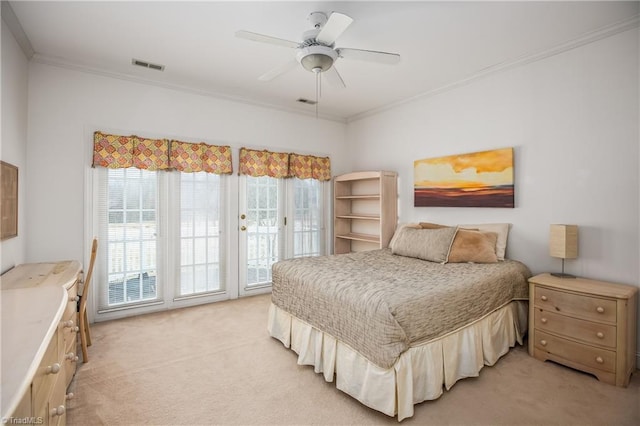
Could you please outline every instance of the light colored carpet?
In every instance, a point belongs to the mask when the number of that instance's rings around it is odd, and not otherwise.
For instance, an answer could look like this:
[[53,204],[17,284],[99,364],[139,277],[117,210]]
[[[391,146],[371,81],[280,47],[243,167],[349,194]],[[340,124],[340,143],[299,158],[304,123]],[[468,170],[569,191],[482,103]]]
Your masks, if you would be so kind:
[[[67,420],[68,425],[106,425],[307,424],[398,424],[397,420],[366,407],[326,382],[308,366],[298,366],[296,355],[266,333],[266,321],[270,295],[265,295],[96,324],[92,326],[93,345],[89,349],[90,362],[80,365],[71,387],[76,397],[68,403]],[[591,376],[548,362],[541,362],[529,357],[525,347],[515,347],[494,366],[483,368],[479,377],[462,380],[440,398],[417,405],[414,416],[401,424],[459,425],[640,425],[640,372],[635,373],[629,388],[619,388],[601,383]]]

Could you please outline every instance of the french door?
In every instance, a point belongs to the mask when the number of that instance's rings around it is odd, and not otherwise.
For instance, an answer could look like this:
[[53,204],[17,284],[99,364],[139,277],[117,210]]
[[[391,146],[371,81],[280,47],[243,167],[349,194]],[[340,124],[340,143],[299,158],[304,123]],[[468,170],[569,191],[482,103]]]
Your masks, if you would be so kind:
[[242,176],[240,184],[239,211],[239,294],[244,295],[260,289],[269,289],[271,282],[271,265],[284,257],[284,242],[285,216],[284,208],[285,190],[285,180],[273,178],[266,176],[260,177]]
[[[204,173],[156,172],[133,168],[123,169],[95,168],[94,189],[95,199],[93,235],[99,238],[98,260],[95,277],[96,293],[95,307],[96,319],[100,321],[156,310],[184,306],[271,291],[271,265],[285,258],[325,254],[326,233],[324,224],[327,183],[315,180],[256,178],[242,175],[236,178],[237,186],[232,186],[228,176]],[[227,220],[237,212],[230,208],[231,191],[238,193],[238,221]]]
[[324,202],[326,195],[326,183],[311,179],[278,179],[265,176],[261,177],[241,176],[239,186],[239,295],[245,295],[271,291],[271,267],[275,262],[287,258],[325,254]]
[[225,205],[227,201],[227,177],[203,172],[192,173],[147,171],[135,168],[117,169],[96,168],[94,172],[96,177],[94,190],[97,195],[95,214],[96,231],[99,241],[97,272],[95,276],[98,297],[96,313],[100,320],[230,298],[227,293],[226,244],[228,237]]

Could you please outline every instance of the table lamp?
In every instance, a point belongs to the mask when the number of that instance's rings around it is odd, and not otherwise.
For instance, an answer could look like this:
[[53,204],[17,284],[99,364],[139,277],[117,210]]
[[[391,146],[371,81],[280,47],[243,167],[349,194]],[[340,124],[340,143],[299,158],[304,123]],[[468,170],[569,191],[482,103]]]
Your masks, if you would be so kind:
[[575,278],[575,275],[565,274],[564,271],[564,260],[577,258],[578,250],[578,229],[577,225],[553,224],[550,227],[549,250],[550,256],[562,259],[562,273],[551,273],[552,276],[563,278]]

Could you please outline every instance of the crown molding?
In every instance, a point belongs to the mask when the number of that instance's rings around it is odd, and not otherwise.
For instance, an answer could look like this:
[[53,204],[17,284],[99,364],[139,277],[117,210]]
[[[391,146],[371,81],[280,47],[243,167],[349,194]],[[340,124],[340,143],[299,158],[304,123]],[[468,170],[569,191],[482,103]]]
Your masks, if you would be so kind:
[[[261,102],[238,96],[234,96],[188,86],[159,81],[107,70],[81,64],[61,58],[35,53],[31,59],[32,62],[71,70],[116,79],[168,89],[201,96],[213,98],[274,110],[316,118],[315,110],[314,112],[308,112],[273,104],[266,102]],[[346,118],[324,113],[318,113],[317,118],[346,124]]]
[[[318,114],[317,118],[347,124],[396,108],[400,106],[428,98],[468,84],[485,77],[517,67],[542,60],[568,51],[615,35],[640,26],[640,13],[628,18],[586,33],[579,37],[554,46],[547,49],[526,54],[487,67],[461,79],[430,90],[389,104],[353,115],[346,118],[324,113]],[[26,55],[34,62],[117,79],[203,96],[219,99],[310,117],[316,117],[315,111],[305,111],[250,99],[192,87],[148,79],[117,72],[103,70],[96,67],[79,64],[62,58],[49,56],[35,53],[28,39],[14,13],[7,1],[2,0],[2,18],[7,24]],[[12,28],[11,20],[15,20],[16,29]],[[23,36],[15,35],[14,30]]]
[[617,22],[586,33],[579,37],[554,46],[548,49],[522,55],[510,60],[505,61],[485,68],[477,72],[459,80],[396,102],[377,108],[353,115],[347,118],[346,122],[349,123],[387,111],[406,104],[425,99],[450,90],[463,86],[481,78],[524,65],[542,60],[565,52],[638,27],[640,24],[640,14],[637,14]]
[[29,61],[34,56],[35,52],[30,41],[11,6],[7,0],[1,0],[1,15],[3,20],[16,40],[21,49]]

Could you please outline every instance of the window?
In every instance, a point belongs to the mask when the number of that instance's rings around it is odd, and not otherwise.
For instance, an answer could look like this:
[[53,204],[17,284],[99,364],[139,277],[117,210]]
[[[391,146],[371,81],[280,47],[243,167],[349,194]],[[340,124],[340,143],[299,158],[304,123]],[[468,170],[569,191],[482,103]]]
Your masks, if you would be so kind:
[[224,224],[221,219],[221,176],[202,172],[195,173],[180,173],[180,212],[179,216],[180,228],[180,276],[178,294],[184,296],[222,290],[224,285],[221,279],[222,261],[220,247],[220,240],[221,228]]
[[310,256],[316,256],[325,254],[323,242],[324,233],[323,218],[323,182],[313,179],[300,179],[294,178],[291,182],[294,195],[293,200],[294,208],[291,225],[293,237],[293,257]]
[[108,283],[107,294],[107,306],[113,307],[128,303],[154,300],[158,298],[156,282],[157,220],[157,172],[132,168],[128,169],[109,169],[107,187],[108,210],[107,215],[107,279]]

